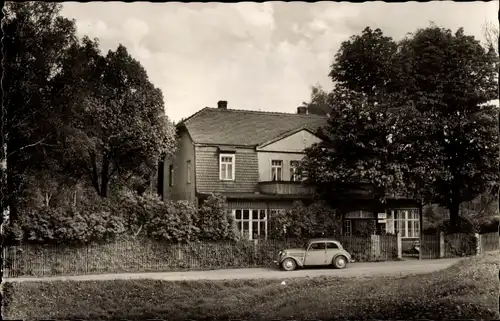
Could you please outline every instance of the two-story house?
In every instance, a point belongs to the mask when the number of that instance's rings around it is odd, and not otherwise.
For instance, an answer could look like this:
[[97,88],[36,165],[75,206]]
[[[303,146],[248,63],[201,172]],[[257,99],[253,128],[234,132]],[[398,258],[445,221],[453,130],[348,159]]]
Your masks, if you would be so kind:
[[[313,188],[302,183],[303,178],[296,168],[304,156],[304,149],[321,140],[315,133],[319,127],[326,125],[327,117],[307,114],[306,107],[297,107],[297,114],[228,109],[226,101],[219,101],[217,108],[205,108],[177,124],[178,148],[174,157],[166,160],[160,167],[160,189],[163,199],[186,200],[197,203],[201,202],[212,193],[220,193],[227,198],[229,210],[233,213],[240,231],[248,233],[250,237],[266,237],[269,231],[269,219],[273,214],[290,208],[295,200],[309,201],[313,199]],[[380,206],[370,201],[339,201],[339,209],[343,214],[343,233],[350,234],[365,223],[378,224],[379,231],[393,232],[397,230],[412,238],[418,237],[420,227],[418,217],[415,219],[416,207],[400,200]]]
[[217,108],[204,108],[177,125],[178,147],[175,157],[166,161],[163,165],[163,199],[188,200],[194,202],[201,202],[212,193],[220,193],[227,198],[229,208],[233,213],[240,230],[248,233],[251,238],[258,236],[266,237],[268,230],[268,219],[274,212],[289,209],[295,200],[307,200],[312,198],[313,190],[303,184],[297,168],[304,155],[304,149],[319,141],[319,137],[314,134],[318,128],[326,124],[326,117],[306,114],[305,107],[299,107],[297,114],[228,109],[226,101],[220,101]]

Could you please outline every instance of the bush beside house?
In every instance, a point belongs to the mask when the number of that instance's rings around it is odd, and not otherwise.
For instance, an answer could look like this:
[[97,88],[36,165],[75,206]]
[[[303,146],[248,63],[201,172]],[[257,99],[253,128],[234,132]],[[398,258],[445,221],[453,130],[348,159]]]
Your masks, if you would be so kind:
[[198,238],[204,240],[236,240],[238,237],[238,233],[234,217],[228,212],[226,199],[221,195],[212,194],[203,202],[198,211],[196,219],[197,226],[199,229]]
[[[226,200],[221,195],[211,195],[198,209],[190,203],[182,202],[163,201],[152,195],[122,194],[119,198],[119,208],[113,206],[111,201],[87,202],[74,206],[55,208],[42,206],[25,213],[24,220],[10,227],[10,234],[17,236],[18,246],[6,248],[8,276],[36,275],[35,276],[130,272],[165,271],[183,269],[205,269],[268,266],[279,250],[288,247],[302,247],[307,237],[337,237],[358,262],[365,261],[394,260],[398,258],[397,239],[396,235],[354,235],[349,237],[340,235],[340,218],[335,211],[323,203],[306,204],[297,201],[290,210],[270,217],[268,240],[250,241],[241,236],[236,228],[233,216],[227,210]],[[474,238],[446,237],[446,256],[470,255],[476,247]]]
[[53,207],[46,205],[26,207],[20,214],[20,219],[7,226],[7,243],[13,244],[26,243],[49,244],[66,244],[79,245],[91,242],[109,242],[122,235],[144,236],[158,240],[163,240],[171,242],[185,242],[198,239],[221,240],[234,240],[236,236],[234,220],[225,209],[225,199],[215,195],[207,199],[199,210],[193,205],[185,201],[163,201],[155,195],[145,194],[141,196],[135,193],[127,192],[110,199],[95,198],[78,204]]
[[293,204],[291,209],[287,211],[278,213],[270,218],[270,224],[271,228],[270,235],[271,238],[299,238],[304,239],[313,237],[332,236],[340,236],[341,228],[341,219],[336,211],[323,202],[315,202],[307,206],[302,202],[298,201]]

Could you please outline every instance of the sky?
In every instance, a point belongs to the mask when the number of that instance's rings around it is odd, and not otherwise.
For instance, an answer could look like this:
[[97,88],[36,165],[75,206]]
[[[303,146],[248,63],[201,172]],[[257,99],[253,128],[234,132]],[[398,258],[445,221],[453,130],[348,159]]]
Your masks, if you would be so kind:
[[466,2],[436,1],[421,3],[414,2],[398,3],[370,2],[363,3],[333,2],[304,3],[300,2],[230,3],[159,3],[137,2],[133,3],[111,2],[64,2],[61,14],[76,21],[78,34],[98,38],[103,52],[116,49],[120,43],[127,47],[131,55],[144,66],[152,83],[163,91],[165,102],[165,111],[171,120],[178,121],[191,115],[204,107],[216,107],[218,100],[228,100],[228,108],[265,111],[296,112],[296,108],[310,98],[311,86],[319,84],[326,89],[331,89],[332,85],[328,75],[335,54],[342,43],[368,26],[381,29],[386,35],[398,40],[410,32],[429,26],[430,22],[454,31],[463,26],[466,33],[483,40],[482,27],[487,20],[498,25],[498,1],[482,2]]

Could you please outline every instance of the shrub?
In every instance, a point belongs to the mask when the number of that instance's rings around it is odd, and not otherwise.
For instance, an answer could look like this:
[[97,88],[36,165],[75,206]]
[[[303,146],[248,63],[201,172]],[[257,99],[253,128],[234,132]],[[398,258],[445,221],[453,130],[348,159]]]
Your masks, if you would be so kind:
[[37,243],[84,243],[96,240],[109,240],[125,232],[124,221],[116,209],[116,204],[113,200],[100,198],[93,195],[87,195],[78,202],[62,202],[64,201],[39,203],[34,202],[22,204],[19,209],[17,219],[11,222],[7,226],[8,242],[9,244],[22,242]]
[[185,242],[194,238],[199,231],[193,223],[193,218],[196,214],[196,208],[187,202],[176,202],[168,201],[160,202],[155,209],[155,210],[151,212],[144,225],[144,228],[147,236],[158,239],[174,242]]
[[99,204],[85,205],[79,208],[75,207],[63,208],[65,207],[54,208],[46,206],[42,206],[38,208],[26,209],[21,213],[19,221],[13,223],[14,228],[18,234],[18,240],[39,243],[84,243],[95,240],[109,240],[125,232],[123,221],[121,217],[115,215],[107,206],[104,202]]
[[228,211],[226,199],[221,195],[212,194],[201,205],[198,212],[196,225],[199,229],[198,238],[206,240],[236,240],[238,235],[234,218]]
[[313,203],[308,206],[297,200],[289,211],[284,212],[273,215],[270,219],[271,231],[270,236],[274,238],[290,237],[303,239],[306,238],[324,236],[330,236],[338,234],[341,229],[340,223],[341,221],[335,210],[330,207],[324,202],[319,202]]
[[197,210],[195,206],[183,201],[163,201],[156,195],[146,193],[142,195],[129,191],[121,193],[118,197],[120,201],[120,211],[127,231],[135,236],[144,235],[159,240],[164,240],[172,242],[183,242],[191,240],[196,236],[198,230],[194,224]]
[[355,226],[353,229],[352,234],[355,235],[360,236],[364,236],[364,237],[372,235],[376,230],[376,225],[375,220],[358,220],[355,222]]

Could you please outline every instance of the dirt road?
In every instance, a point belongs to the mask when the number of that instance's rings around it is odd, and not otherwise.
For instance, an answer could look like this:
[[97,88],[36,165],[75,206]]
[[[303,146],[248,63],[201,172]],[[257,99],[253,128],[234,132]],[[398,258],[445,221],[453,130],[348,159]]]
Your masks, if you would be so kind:
[[307,269],[299,270],[288,272],[281,271],[277,268],[262,268],[228,269],[201,271],[138,273],[104,274],[96,275],[68,276],[47,277],[39,278],[9,278],[3,280],[5,282],[45,281],[66,280],[102,280],[125,279],[152,279],[172,281],[177,280],[213,280],[236,279],[257,279],[261,278],[270,279],[286,279],[298,277],[308,277],[327,276],[350,277],[389,276],[399,276],[411,274],[427,273],[447,268],[461,259],[455,258],[453,259],[425,260],[413,260],[390,262],[356,263],[350,264],[346,269],[338,270],[329,268]]

